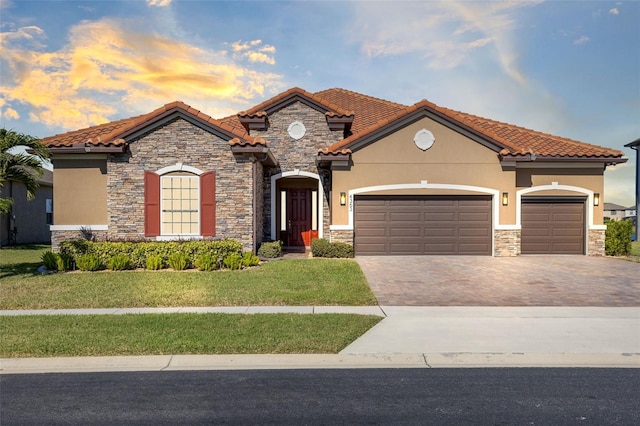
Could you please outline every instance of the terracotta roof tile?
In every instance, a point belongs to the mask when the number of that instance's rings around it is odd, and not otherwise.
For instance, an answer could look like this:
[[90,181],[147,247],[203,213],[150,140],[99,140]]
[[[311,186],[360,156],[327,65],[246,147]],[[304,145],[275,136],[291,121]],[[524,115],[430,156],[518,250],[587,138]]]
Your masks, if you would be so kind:
[[120,146],[127,143],[121,136],[127,133],[134,130],[139,127],[143,127],[152,120],[175,110],[179,110],[213,126],[223,130],[240,139],[250,144],[254,144],[253,138],[244,132],[238,132],[237,128],[226,123],[215,119],[208,115],[180,101],[174,101],[163,106],[147,114],[120,120],[70,132],[51,136],[41,140],[47,147],[70,147],[74,145],[83,144],[94,146]]
[[102,146],[120,146],[126,143],[122,136],[176,108],[226,132],[232,137],[229,144],[243,146],[267,145],[264,139],[250,137],[238,117],[264,117],[270,108],[277,108],[290,99],[300,96],[323,107],[328,117],[354,117],[350,130],[351,134],[347,138],[320,151],[324,155],[350,153],[352,145],[363,137],[372,136],[398,120],[422,110],[437,115],[455,125],[461,126],[490,142],[500,149],[500,155],[508,158],[535,154],[539,157],[570,158],[623,158],[621,151],[589,144],[441,107],[426,100],[408,106],[343,89],[334,88],[314,93],[295,87],[238,114],[218,120],[179,101],[169,103],[147,114],[111,122],[45,138],[42,143],[50,147],[69,147],[79,144]]
[[362,138],[374,134],[395,121],[423,109],[434,112],[449,121],[467,128],[479,135],[488,139],[497,146],[503,149],[499,152],[503,157],[529,155],[534,154],[539,157],[594,158],[619,158],[623,156],[621,151],[585,143],[485,118],[441,107],[426,100],[423,100],[411,106],[395,109],[385,116],[365,127],[357,126],[354,119],[353,133],[347,138],[329,147],[327,151],[336,152],[349,147]]

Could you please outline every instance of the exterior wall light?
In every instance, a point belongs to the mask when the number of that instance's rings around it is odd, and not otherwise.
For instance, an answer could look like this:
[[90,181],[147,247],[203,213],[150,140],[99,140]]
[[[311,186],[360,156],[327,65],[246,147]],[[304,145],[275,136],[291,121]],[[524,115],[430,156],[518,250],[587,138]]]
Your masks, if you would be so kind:
[[346,204],[346,193],[344,192],[340,192],[340,204],[341,206],[345,206]]
[[595,206],[599,206],[600,202],[600,194],[598,193],[594,193],[593,200],[593,205]]
[[507,207],[509,199],[508,192],[503,192],[502,195],[502,205]]

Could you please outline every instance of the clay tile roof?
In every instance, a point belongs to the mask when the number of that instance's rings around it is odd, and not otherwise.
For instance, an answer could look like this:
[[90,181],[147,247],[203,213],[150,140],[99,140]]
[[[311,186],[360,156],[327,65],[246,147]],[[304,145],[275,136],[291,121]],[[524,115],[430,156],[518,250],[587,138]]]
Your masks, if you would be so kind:
[[[361,117],[356,107],[356,118],[352,127],[352,133],[349,137],[330,146],[326,151],[335,152],[347,149],[363,137],[373,135],[387,126],[400,119],[415,113],[420,110],[428,111],[437,115],[452,123],[470,130],[477,135],[487,140],[500,149],[500,155],[504,157],[514,157],[534,154],[538,157],[597,159],[602,158],[620,158],[624,155],[621,151],[577,141],[473,115],[441,107],[425,99],[411,106],[389,103],[386,114],[377,114],[377,121],[370,117],[365,120],[357,123],[358,117]],[[366,104],[371,102],[369,97],[365,97],[359,101]],[[343,96],[345,91],[337,88],[339,94]],[[379,101],[384,105],[385,101]],[[358,99],[357,93],[354,98]]]
[[334,116],[352,116],[355,111],[346,109],[341,105],[332,102],[322,97],[321,97],[297,87],[294,87],[271,98],[255,106],[248,110],[238,113],[238,116],[243,117],[260,117],[266,115],[268,110],[276,108],[285,103],[290,99],[300,96],[324,108]]
[[178,110],[212,126],[221,129],[247,143],[254,143],[252,138],[244,132],[239,132],[237,128],[226,123],[215,119],[208,115],[180,101],[173,101],[147,114],[98,125],[87,128],[52,136],[42,139],[44,145],[50,147],[70,147],[78,144],[96,146],[121,146],[127,143],[122,136],[137,129],[142,128],[155,119]]
[[236,137],[229,141],[229,145],[232,146],[258,146],[256,145],[266,146],[266,142],[264,138],[260,137],[258,137],[243,139]]

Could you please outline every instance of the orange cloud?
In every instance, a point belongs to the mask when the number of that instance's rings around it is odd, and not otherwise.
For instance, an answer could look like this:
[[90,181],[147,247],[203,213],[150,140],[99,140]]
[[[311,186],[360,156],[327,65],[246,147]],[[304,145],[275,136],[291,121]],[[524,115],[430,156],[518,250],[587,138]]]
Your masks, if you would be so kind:
[[254,40],[249,42],[243,42],[239,41],[232,44],[232,48],[234,52],[234,58],[239,60],[246,59],[253,63],[266,63],[271,65],[275,65],[275,60],[273,57],[276,51],[276,47],[268,45],[260,46],[262,44],[262,40]]
[[[0,40],[7,78],[3,77],[0,93],[10,105],[16,103],[29,107],[31,119],[53,127],[79,128],[107,121],[117,113],[141,113],[173,100],[181,100],[218,117],[227,115],[263,95],[265,86],[281,86],[281,76],[272,73],[256,71],[239,64],[237,58],[230,58],[225,51],[216,51],[155,34],[136,32],[125,22],[106,19],[93,22],[83,22],[71,28],[68,45],[55,52],[43,52],[45,33],[37,27],[26,27],[11,33],[2,33]],[[272,46],[260,46],[260,40],[249,43],[242,56],[252,62],[276,63],[266,54],[276,52]],[[265,57],[251,58],[249,54],[261,53],[259,49],[263,49]]]

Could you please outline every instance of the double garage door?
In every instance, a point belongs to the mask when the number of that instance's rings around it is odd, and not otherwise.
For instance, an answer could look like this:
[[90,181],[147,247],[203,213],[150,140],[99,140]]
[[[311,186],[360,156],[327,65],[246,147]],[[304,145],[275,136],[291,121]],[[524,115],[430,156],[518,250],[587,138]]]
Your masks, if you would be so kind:
[[355,223],[354,249],[357,255],[491,255],[492,243],[491,196],[356,196],[354,213]]
[[[492,255],[492,204],[490,196],[356,196],[354,208],[355,227],[354,246],[356,255]],[[523,198],[521,212],[521,254],[585,254],[585,208],[583,199]]]

